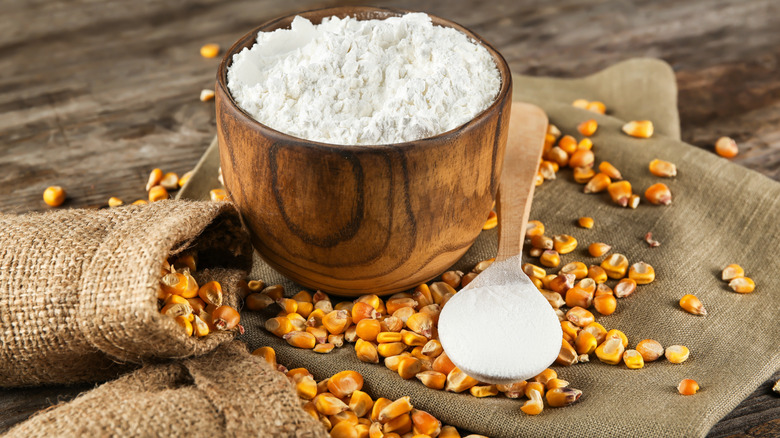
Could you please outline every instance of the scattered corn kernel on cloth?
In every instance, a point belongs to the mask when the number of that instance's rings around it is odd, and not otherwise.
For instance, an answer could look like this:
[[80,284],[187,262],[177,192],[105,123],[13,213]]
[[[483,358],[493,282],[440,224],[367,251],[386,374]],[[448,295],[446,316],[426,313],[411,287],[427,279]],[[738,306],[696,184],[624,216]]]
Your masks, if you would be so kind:
[[[780,241],[780,183],[680,141],[675,78],[669,65],[659,60],[640,59],[623,62],[586,78],[573,80],[514,76],[515,99],[539,105],[564,133],[575,133],[578,123],[594,117],[600,125],[593,139],[597,161],[610,161],[630,180],[638,194],[659,180],[670,186],[674,199],[670,207],[652,206],[645,201],[635,210],[617,207],[605,193],[586,195],[567,169],[558,173],[558,179],[537,186],[530,218],[543,221],[549,234],[571,233],[579,242],[579,249],[562,257],[562,264],[578,260],[590,265],[602,261],[588,256],[586,248],[591,242],[607,242],[632,262],[645,261],[655,267],[657,280],[618,302],[615,314],[597,318],[605,327],[624,330],[632,347],[643,338],[654,338],[666,346],[682,343],[690,348],[690,359],[677,366],[664,360],[646,364],[641,371],[603,364],[597,360],[568,367],[554,367],[562,378],[584,392],[579,402],[567,408],[547,408],[537,417],[528,416],[519,411],[523,401],[500,397],[480,398],[428,389],[415,379],[405,381],[383,366],[358,362],[351,343],[327,355],[294,348],[263,330],[263,322],[276,311],[241,313],[247,332],[242,338],[252,348],[269,345],[276,349],[279,362],[289,367],[306,367],[318,380],[349,368],[364,374],[368,393],[393,399],[408,394],[416,407],[430,412],[445,423],[492,437],[539,436],[704,436],[710,428],[780,368],[780,324],[776,323],[780,303],[780,281],[773,261]],[[218,187],[219,156],[213,142],[180,197],[206,200],[210,189]],[[720,269],[731,263],[740,263],[757,284],[754,294],[733,293],[720,278]],[[479,261],[496,255],[496,230],[484,232],[455,268],[467,271]],[[251,276],[271,284],[282,283],[290,296],[300,289],[256,258]],[[652,119],[657,134],[651,139],[633,139],[620,132],[624,121]],[[688,292],[699,296],[710,313],[705,317],[690,316],[679,308],[677,301]],[[678,165],[678,177],[662,180],[649,174],[648,163],[655,158],[671,161]],[[605,102],[609,115],[600,115],[570,106],[577,97]],[[694,396],[680,396],[675,387],[683,378],[697,379],[702,389]],[[594,229],[579,229],[574,223],[581,215],[595,218]],[[648,231],[663,245],[652,249],[642,239]],[[499,344],[501,339],[485,339]]]

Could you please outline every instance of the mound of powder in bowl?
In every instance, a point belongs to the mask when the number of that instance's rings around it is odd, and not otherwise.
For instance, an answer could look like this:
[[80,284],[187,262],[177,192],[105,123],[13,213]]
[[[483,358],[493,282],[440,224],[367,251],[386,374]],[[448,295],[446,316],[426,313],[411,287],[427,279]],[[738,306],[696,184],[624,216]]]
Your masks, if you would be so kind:
[[227,86],[238,105],[260,122],[274,129],[299,138],[339,145],[388,144],[418,140],[451,130],[471,120],[495,100],[501,85],[500,74],[488,50],[455,29],[433,25],[429,16],[423,13],[411,13],[399,17],[361,21],[351,18],[327,17],[318,26],[299,16],[292,21],[291,28],[259,33],[256,44],[235,54],[227,73]]

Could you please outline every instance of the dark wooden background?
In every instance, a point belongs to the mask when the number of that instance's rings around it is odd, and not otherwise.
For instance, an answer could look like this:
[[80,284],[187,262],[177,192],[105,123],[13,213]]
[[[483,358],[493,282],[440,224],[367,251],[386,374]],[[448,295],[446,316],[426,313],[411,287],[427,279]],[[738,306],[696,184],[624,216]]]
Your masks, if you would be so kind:
[[[143,188],[150,169],[157,167],[182,174],[193,167],[216,132],[213,102],[203,103],[197,99],[201,88],[212,88],[218,59],[202,59],[197,52],[202,44],[213,41],[228,48],[237,38],[267,19],[299,10],[343,4],[370,4],[422,10],[459,22],[483,36],[503,53],[515,73],[569,77],[586,75],[621,60],[638,56],[661,57],[674,67],[678,81],[683,140],[708,150],[721,134],[734,137],[742,150],[733,161],[780,181],[780,0],[563,0],[546,2],[530,0],[452,0],[359,2],[242,0],[238,1],[74,0],[67,1],[1,0],[0,5],[0,213],[17,213],[46,209],[40,197],[46,186],[57,184],[67,188],[70,207],[102,207],[111,195],[129,201],[146,197]],[[780,436],[780,402],[768,381],[716,426],[710,436]],[[0,391],[0,432],[42,408],[73,397],[88,386]]]

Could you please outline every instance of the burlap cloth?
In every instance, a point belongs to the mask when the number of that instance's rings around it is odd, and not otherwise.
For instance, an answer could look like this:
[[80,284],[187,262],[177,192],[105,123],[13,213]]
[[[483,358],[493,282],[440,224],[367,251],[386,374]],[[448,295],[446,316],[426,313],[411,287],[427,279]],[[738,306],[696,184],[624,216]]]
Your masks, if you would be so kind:
[[[597,161],[610,161],[630,180],[638,194],[660,179],[651,175],[646,166],[654,157],[677,163],[679,173],[675,179],[664,179],[675,197],[671,207],[657,207],[644,202],[635,210],[620,208],[610,202],[607,195],[584,195],[568,169],[558,173],[558,179],[536,188],[531,218],[543,221],[549,234],[568,233],[580,241],[578,250],[562,257],[564,263],[578,259],[589,265],[598,262],[585,251],[590,242],[605,241],[633,261],[646,261],[656,268],[656,280],[618,303],[618,310],[611,316],[597,318],[605,327],[623,329],[633,347],[640,339],[653,338],[665,345],[684,344],[691,349],[690,359],[679,366],[662,360],[636,370],[594,362],[556,368],[560,375],[585,393],[577,404],[566,408],[550,408],[534,418],[520,412],[521,401],[502,398],[482,398],[427,389],[415,380],[404,381],[386,367],[358,362],[351,345],[325,356],[287,346],[285,342],[263,331],[263,320],[274,313],[242,312],[247,332],[242,338],[253,348],[268,344],[277,350],[278,360],[289,367],[307,367],[319,380],[346,368],[363,373],[369,393],[391,399],[409,394],[415,406],[431,412],[443,422],[489,436],[701,436],[780,367],[780,325],[778,321],[780,278],[777,274],[777,252],[780,247],[780,183],[679,141],[675,78],[670,67],[659,60],[627,60],[587,78],[571,80],[514,76],[515,99],[539,105],[564,132],[575,133],[578,122],[595,117],[600,126],[593,138]],[[204,200],[217,184],[218,153],[212,143],[181,197]],[[739,263],[757,283],[754,294],[734,294],[720,278],[720,269],[731,263]],[[496,254],[496,231],[484,232],[455,268],[465,269]],[[651,139],[632,139],[619,132],[624,120],[653,119],[657,134]],[[289,295],[298,288],[256,258],[251,277],[284,284]],[[682,312],[676,302],[686,293],[698,295],[710,313],[704,318]],[[609,115],[603,116],[570,106],[576,97],[605,101]],[[686,397],[677,393],[676,386],[682,378],[694,378],[702,386],[698,395]],[[575,226],[579,216],[592,216],[597,224],[589,231]],[[663,245],[652,249],[641,239],[649,230]]]
[[56,436],[83,437],[101,436],[196,437],[212,438],[227,436],[297,437],[328,437],[327,433],[320,423],[302,410],[297,396],[285,376],[272,368],[260,357],[250,355],[243,343],[234,340],[203,356],[163,364],[149,365],[83,394],[69,403],[62,404],[40,413],[9,431],[5,437],[35,437],[48,438]]
[[218,332],[201,339],[187,336],[173,319],[159,313],[157,299],[163,259],[188,248],[198,253],[200,268],[194,275],[200,283],[206,278],[222,282],[226,304],[237,306],[240,302],[237,287],[251,266],[252,250],[234,207],[229,203],[162,201],[154,204],[101,210],[67,210],[16,216],[0,214],[0,387],[39,385],[49,383],[74,383],[106,380],[143,362],[205,354],[235,336],[234,332]]

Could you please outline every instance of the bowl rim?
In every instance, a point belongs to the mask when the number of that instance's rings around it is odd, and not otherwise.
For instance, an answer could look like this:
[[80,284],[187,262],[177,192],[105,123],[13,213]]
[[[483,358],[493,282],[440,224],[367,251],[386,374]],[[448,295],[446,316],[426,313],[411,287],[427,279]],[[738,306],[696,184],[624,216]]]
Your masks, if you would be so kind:
[[[251,123],[265,132],[264,134],[278,141],[310,145],[337,150],[348,150],[352,151],[376,149],[384,149],[389,147],[401,149],[414,147],[418,148],[427,144],[438,144],[462,131],[466,131],[489,116],[494,111],[499,111],[512,87],[512,75],[508,64],[501,53],[479,35],[458,23],[425,12],[394,8],[367,6],[339,6],[313,9],[297,12],[269,20],[256,27],[238,39],[224,54],[217,70],[216,86],[227,99],[227,103]],[[443,25],[457,30],[463,33],[473,41],[486,48],[495,61],[501,81],[501,85],[497,95],[491,104],[468,121],[450,130],[432,136],[410,141],[396,143],[348,145],[315,141],[284,133],[260,122],[238,105],[227,87],[227,70],[235,54],[247,47],[255,41],[258,32],[281,21],[299,16],[306,18],[310,14],[327,12],[330,16],[339,15],[347,15],[355,18],[356,13],[367,12],[384,12],[392,14],[387,16],[399,16],[409,13],[421,12],[438,21],[435,25]]]

